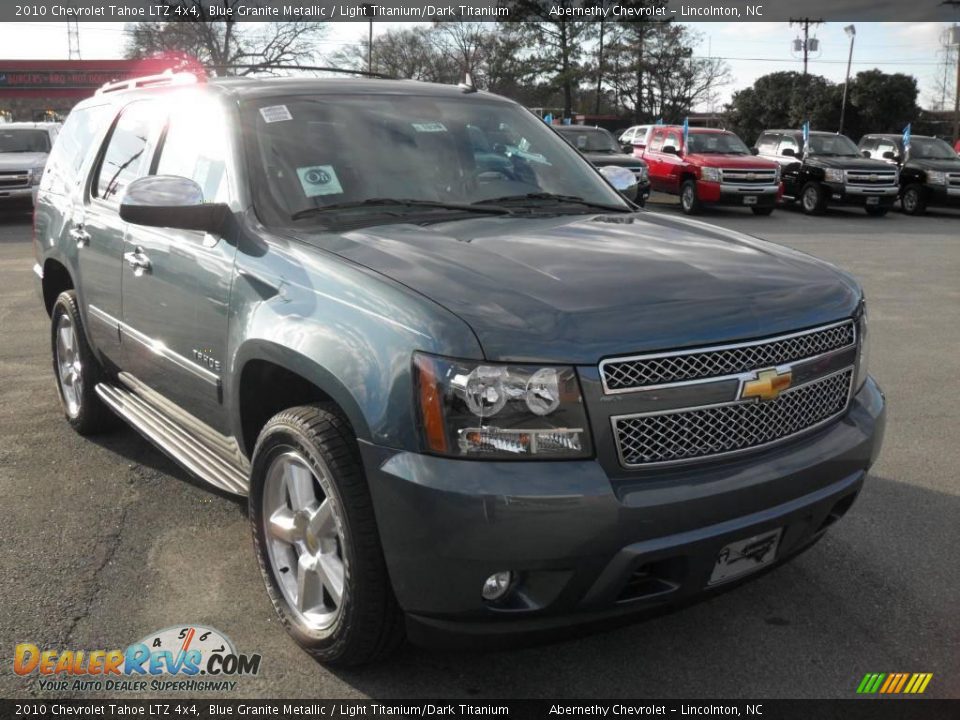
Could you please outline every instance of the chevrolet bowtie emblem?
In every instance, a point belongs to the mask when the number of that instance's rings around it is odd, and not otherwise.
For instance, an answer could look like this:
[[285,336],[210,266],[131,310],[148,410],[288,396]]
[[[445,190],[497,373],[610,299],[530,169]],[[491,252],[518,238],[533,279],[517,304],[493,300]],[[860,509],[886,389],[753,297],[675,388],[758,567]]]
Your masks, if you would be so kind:
[[762,401],[768,401],[776,399],[782,392],[790,388],[792,381],[792,373],[788,371],[781,374],[775,369],[769,369],[758,372],[755,379],[744,382],[741,393],[741,399],[757,398]]

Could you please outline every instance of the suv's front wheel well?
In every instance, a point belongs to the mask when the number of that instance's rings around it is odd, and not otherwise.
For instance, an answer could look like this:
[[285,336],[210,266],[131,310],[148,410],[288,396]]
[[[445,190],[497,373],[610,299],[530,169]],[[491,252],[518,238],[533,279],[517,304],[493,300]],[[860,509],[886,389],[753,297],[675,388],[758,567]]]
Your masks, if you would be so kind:
[[74,289],[73,281],[66,267],[57,261],[50,259],[45,262],[43,269],[42,289],[44,302],[47,313],[51,315],[55,303],[60,294],[67,290]]
[[261,430],[273,416],[285,409],[317,402],[333,402],[328,395],[307,379],[283,367],[267,361],[253,360],[244,365],[241,377],[239,394],[243,449],[251,457]]

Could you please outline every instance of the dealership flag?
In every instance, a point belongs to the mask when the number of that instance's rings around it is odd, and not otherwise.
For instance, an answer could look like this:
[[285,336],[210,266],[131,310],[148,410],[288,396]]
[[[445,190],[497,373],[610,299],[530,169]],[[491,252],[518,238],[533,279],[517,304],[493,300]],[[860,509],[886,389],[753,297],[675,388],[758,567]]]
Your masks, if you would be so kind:
[[909,124],[904,128],[902,137],[904,149],[905,154],[909,150],[911,139],[911,125],[913,124]]
[[810,125],[809,121],[805,121],[802,127],[802,134],[804,147],[803,150],[803,155],[807,156],[810,134]]
[[552,113],[549,113],[543,117],[544,122],[549,125],[553,123],[553,118]]
[[684,149],[686,149],[688,142],[689,129],[689,125],[688,118],[685,117],[683,123],[683,141]]

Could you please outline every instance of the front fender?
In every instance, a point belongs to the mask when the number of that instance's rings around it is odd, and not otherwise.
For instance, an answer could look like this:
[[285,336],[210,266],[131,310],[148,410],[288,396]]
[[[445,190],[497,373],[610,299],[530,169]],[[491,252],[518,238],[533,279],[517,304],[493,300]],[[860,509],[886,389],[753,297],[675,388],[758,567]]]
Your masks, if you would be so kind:
[[334,400],[348,417],[360,439],[396,449],[414,450],[419,447],[412,377],[412,355],[416,350],[457,357],[483,359],[483,354],[476,336],[463,320],[427,298],[379,274],[326,251],[281,237],[271,238],[254,253],[239,250],[231,302],[228,364],[223,392],[235,437],[242,437],[240,382],[244,366],[252,360],[267,360],[305,378]]

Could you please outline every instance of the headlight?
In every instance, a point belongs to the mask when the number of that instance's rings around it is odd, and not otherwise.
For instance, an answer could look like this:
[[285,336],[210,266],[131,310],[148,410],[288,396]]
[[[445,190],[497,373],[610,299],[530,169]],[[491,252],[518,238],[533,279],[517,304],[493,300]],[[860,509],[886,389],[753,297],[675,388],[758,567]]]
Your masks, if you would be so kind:
[[35,186],[40,184],[41,179],[44,171],[44,166],[39,166],[30,169],[28,173],[30,184]]
[[640,182],[647,182],[649,179],[649,172],[647,167],[641,167],[639,174],[639,178]]
[[861,311],[859,319],[857,323],[857,332],[859,340],[859,351],[856,370],[855,391],[859,392],[868,377],[869,351],[869,339],[867,317],[867,308],[865,300],[861,307]]
[[927,171],[927,183],[934,185],[945,185],[947,181],[946,172],[936,171]]
[[719,168],[705,167],[701,169],[701,179],[710,182],[721,182],[721,173]]
[[549,459],[590,457],[592,450],[586,416],[575,370],[569,367],[507,365],[455,360],[418,353],[414,356],[416,388],[424,447],[428,452],[455,457],[500,459]]
[[841,169],[835,169],[829,168],[825,170],[825,180],[831,182],[844,182],[844,171]]
[[781,179],[781,167],[778,163],[775,169],[775,183],[779,183]]

